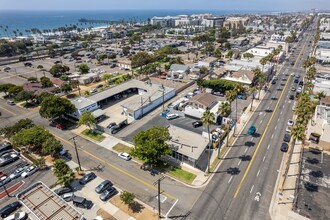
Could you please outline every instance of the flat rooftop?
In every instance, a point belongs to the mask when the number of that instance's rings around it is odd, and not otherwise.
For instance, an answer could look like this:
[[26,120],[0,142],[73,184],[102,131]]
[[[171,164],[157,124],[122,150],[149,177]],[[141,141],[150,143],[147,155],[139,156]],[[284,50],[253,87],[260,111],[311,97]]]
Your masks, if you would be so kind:
[[208,139],[203,137],[202,135],[196,133],[176,126],[170,125],[168,128],[171,138],[172,139],[167,142],[170,147],[176,151],[180,153],[196,160],[198,159],[205,149],[208,143]]
[[[123,104],[122,106],[132,110],[136,110],[140,108],[141,108],[141,103],[143,102],[145,107],[150,101],[153,101],[163,96],[163,90],[161,86],[162,85],[157,84],[149,83],[136,80],[133,79],[103,91],[88,97],[88,99],[93,100],[91,101],[99,102],[105,99],[125,91],[134,88],[144,90],[145,92],[144,94],[139,96],[143,99],[139,98],[134,100],[131,100]],[[164,95],[174,90],[176,89],[164,86]]]
[[81,109],[96,103],[96,102],[88,98],[82,97],[77,97],[79,98],[71,99],[70,98],[71,103],[78,109]]
[[17,197],[39,220],[74,220],[83,219],[82,214],[80,213],[57,195],[54,192],[41,182],[38,182],[23,191],[18,194]]

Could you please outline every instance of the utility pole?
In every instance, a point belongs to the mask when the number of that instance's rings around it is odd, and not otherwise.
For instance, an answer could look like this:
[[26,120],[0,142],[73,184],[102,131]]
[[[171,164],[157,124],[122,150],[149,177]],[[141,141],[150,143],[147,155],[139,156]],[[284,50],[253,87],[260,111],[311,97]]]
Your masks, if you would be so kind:
[[77,148],[75,138],[79,135],[77,135],[73,137],[68,140],[73,140],[74,144],[74,146],[75,150],[78,163],[79,167],[79,171],[82,171],[81,166],[80,160]]
[[160,193],[161,195],[160,189],[160,185],[161,181],[165,179],[165,176],[161,176],[160,178],[153,183],[154,186],[158,184],[158,219],[159,219],[163,218],[161,216],[161,208]]

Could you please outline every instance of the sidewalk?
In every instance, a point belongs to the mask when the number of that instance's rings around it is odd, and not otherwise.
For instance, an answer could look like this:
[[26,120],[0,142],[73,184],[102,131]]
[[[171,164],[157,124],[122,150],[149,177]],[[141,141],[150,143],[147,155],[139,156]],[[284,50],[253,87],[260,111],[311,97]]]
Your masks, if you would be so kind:
[[[296,185],[298,177],[299,169],[299,163],[302,149],[302,145],[299,141],[294,146],[291,161],[288,154],[285,155],[285,159],[282,162],[278,179],[274,189],[272,201],[270,207],[269,214],[270,212],[271,219],[276,220],[282,220],[286,219],[295,220],[308,219],[298,214],[293,211],[293,204],[295,197],[295,193]],[[287,162],[289,166],[286,178],[285,177],[285,171],[287,168]]]

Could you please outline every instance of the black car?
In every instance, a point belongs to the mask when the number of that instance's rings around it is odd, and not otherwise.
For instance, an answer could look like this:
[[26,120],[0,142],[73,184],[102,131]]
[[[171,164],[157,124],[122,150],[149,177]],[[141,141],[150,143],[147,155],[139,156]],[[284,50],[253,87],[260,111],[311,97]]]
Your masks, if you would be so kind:
[[102,201],[106,201],[107,200],[111,197],[117,193],[117,190],[113,187],[111,186],[109,187],[101,193],[100,197],[99,197]]
[[295,78],[294,83],[298,83],[299,81],[300,80],[296,79]]
[[304,84],[303,81],[300,81],[299,84],[301,86],[305,85]]
[[294,64],[294,62],[291,62],[292,67]]
[[107,127],[109,129],[117,124],[115,122],[111,122]]
[[196,121],[192,123],[193,127],[195,128],[199,127],[203,125],[202,121]]
[[271,84],[276,84],[276,80],[275,79],[271,81]]
[[67,186],[63,187],[62,187],[58,189],[54,190],[54,191],[57,195],[61,195],[67,193],[74,191],[73,190],[71,187]]
[[13,203],[12,203],[8,205],[7,205],[0,210],[0,216],[3,218],[7,217],[9,215],[13,212],[20,208],[23,205],[19,202],[15,202]]
[[77,196],[74,196],[72,200],[73,201],[73,205],[77,207],[88,209],[92,208],[94,204],[93,203],[92,201],[88,200],[85,198]]
[[97,193],[101,193],[108,188],[113,185],[111,181],[109,180],[104,180],[103,182],[98,185],[95,189],[95,190]]
[[294,95],[291,94],[289,97],[290,100],[294,100]]
[[84,185],[91,181],[92,180],[96,178],[96,177],[95,173],[91,172],[92,173],[85,174],[79,181],[80,184]]
[[289,133],[285,133],[283,140],[285,142],[290,142],[291,137]]
[[282,153],[283,152],[287,152],[288,150],[288,144],[286,143],[282,143],[281,148]]

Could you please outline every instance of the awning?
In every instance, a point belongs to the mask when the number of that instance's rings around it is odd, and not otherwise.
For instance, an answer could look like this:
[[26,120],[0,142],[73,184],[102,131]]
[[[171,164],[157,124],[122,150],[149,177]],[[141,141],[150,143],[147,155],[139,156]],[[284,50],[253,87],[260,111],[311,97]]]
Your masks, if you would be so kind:
[[97,118],[105,114],[105,111],[100,109],[98,109],[94,111],[93,110],[92,115],[96,118]]

